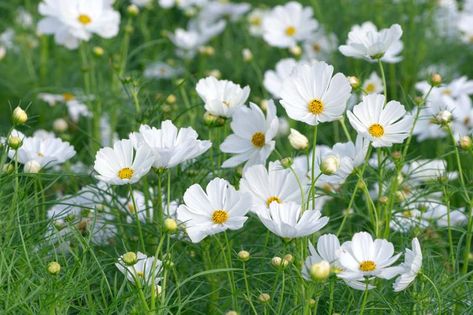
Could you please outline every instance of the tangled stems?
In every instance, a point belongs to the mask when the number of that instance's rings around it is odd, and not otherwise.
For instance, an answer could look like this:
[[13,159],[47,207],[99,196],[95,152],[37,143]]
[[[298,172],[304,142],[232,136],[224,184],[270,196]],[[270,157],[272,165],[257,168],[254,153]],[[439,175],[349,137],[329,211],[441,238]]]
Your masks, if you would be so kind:
[[134,197],[133,190],[131,185],[129,185],[129,191],[130,197],[132,201],[133,207],[133,212],[137,226],[139,237],[142,248],[142,249],[145,253],[145,244],[140,220],[138,214],[138,210],[136,202]]
[[438,314],[442,314],[442,309],[443,309],[442,305],[442,301],[441,296],[436,285],[433,282],[427,275],[422,272],[419,274],[423,277],[422,278],[426,280],[430,283],[434,290],[436,294],[438,301],[438,308],[439,306]]
[[242,261],[243,276],[245,285],[246,294],[246,298],[251,308],[251,309],[255,315],[258,315],[258,313],[252,301],[252,296],[250,290],[246,268],[246,262],[244,261]]

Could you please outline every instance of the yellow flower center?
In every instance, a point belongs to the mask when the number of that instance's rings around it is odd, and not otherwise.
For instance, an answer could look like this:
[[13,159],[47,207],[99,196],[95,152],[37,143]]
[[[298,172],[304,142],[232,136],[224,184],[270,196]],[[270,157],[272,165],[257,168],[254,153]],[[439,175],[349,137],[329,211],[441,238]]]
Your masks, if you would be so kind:
[[365,272],[372,271],[376,269],[376,263],[374,261],[368,260],[360,263],[359,268],[360,270]]
[[140,271],[137,271],[136,273],[138,277],[143,278],[144,278],[144,272]]
[[321,50],[321,45],[317,43],[313,43],[312,45],[312,49],[316,52],[320,52]]
[[254,17],[250,19],[250,24],[254,26],[260,26],[262,23],[262,19],[259,17]]
[[86,25],[90,24],[92,22],[91,18],[88,15],[82,14],[80,16],[79,14],[78,20],[81,24]]
[[449,89],[447,88],[443,90],[442,93],[442,94],[447,95],[451,95],[452,93],[453,92]]
[[41,152],[37,152],[37,156],[40,157],[44,157],[44,154]]
[[318,99],[314,99],[309,102],[308,107],[309,112],[315,115],[318,115],[322,113],[324,109],[324,106],[322,101]]
[[291,37],[295,35],[296,33],[296,28],[294,26],[290,26],[285,29],[285,33],[286,35]]
[[377,123],[374,124],[372,124],[368,129],[369,134],[374,137],[378,138],[383,136],[384,134],[384,127]]
[[265,144],[265,135],[261,132],[257,132],[253,134],[251,141],[254,146],[258,148],[260,148],[264,146]]
[[411,211],[407,210],[405,212],[404,210],[402,214],[405,218],[409,218],[413,216],[412,215]]
[[71,93],[65,92],[67,93],[63,93],[63,97],[65,102],[67,102],[71,101],[75,99],[75,96]]
[[366,93],[368,93],[369,94],[374,92],[375,90],[375,85],[373,83],[369,83],[369,85],[368,83],[365,89]]
[[118,171],[118,177],[121,179],[131,179],[134,173],[134,170],[130,168],[126,167],[127,168],[122,168],[122,169]]
[[273,202],[282,203],[281,199],[279,197],[275,196],[272,196],[268,198],[266,202],[266,204],[269,208],[269,205]]
[[128,209],[131,213],[135,213],[135,208],[133,204],[134,203],[128,203]]
[[227,211],[223,210],[217,210],[213,212],[212,217],[212,221],[216,224],[222,224],[226,222],[228,220],[229,216]]

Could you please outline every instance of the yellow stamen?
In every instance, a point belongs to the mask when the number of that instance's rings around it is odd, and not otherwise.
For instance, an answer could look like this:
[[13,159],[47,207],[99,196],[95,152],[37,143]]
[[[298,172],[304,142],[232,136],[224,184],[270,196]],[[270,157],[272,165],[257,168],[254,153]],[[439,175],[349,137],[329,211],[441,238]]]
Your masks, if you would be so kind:
[[375,85],[372,83],[368,83],[370,84],[367,84],[365,89],[366,93],[368,93],[369,94],[374,92],[375,90]]
[[321,45],[317,43],[313,43],[312,45],[312,49],[316,52],[320,52],[321,50]]
[[65,102],[67,102],[71,101],[75,99],[75,96],[71,93],[65,92],[67,93],[63,93],[63,97]]
[[88,15],[82,14],[80,16],[79,14],[78,20],[81,24],[86,25],[90,24],[92,22],[91,18]]
[[130,168],[126,167],[128,168],[122,168],[122,169],[118,171],[118,177],[121,179],[131,179],[134,173],[134,170]]
[[279,197],[275,196],[272,196],[268,198],[266,202],[266,204],[269,208],[269,205],[273,202],[282,203],[281,199]]
[[217,210],[213,212],[212,217],[212,221],[216,224],[222,224],[226,222],[228,220],[229,216],[227,211],[223,210]]
[[372,124],[368,129],[369,134],[374,137],[378,138],[383,136],[384,134],[384,127],[377,123],[374,124]]
[[365,272],[372,271],[376,269],[376,263],[373,261],[368,260],[360,263],[359,268],[360,270]]
[[294,26],[290,26],[285,29],[285,33],[286,35],[291,37],[295,35],[296,33],[296,28]]
[[309,102],[308,107],[309,112],[315,115],[318,115],[322,113],[324,109],[324,105],[322,101],[318,99],[314,99]]
[[251,141],[254,146],[258,148],[260,148],[264,146],[265,144],[265,135],[261,132],[257,132],[253,134]]

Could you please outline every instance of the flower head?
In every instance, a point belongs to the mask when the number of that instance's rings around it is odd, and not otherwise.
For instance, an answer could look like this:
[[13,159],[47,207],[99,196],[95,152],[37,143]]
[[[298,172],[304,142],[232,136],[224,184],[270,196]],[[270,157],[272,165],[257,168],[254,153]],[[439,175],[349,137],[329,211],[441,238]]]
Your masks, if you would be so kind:
[[402,271],[399,277],[395,281],[393,285],[394,292],[399,292],[405,289],[414,281],[422,266],[422,260],[423,258],[421,248],[418,239],[414,238],[412,241],[412,249],[406,249],[405,256],[405,261],[401,265]]

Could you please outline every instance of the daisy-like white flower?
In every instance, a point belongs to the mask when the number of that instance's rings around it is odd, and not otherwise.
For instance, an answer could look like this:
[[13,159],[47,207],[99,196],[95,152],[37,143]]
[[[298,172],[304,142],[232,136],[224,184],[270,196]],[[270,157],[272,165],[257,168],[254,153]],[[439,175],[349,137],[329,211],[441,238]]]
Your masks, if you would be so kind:
[[120,15],[117,11],[113,10],[113,0],[96,0],[92,1],[76,0],[70,0],[66,1],[60,0],[44,0],[39,5],[39,13],[45,17],[38,23],[38,32],[44,34],[53,34],[57,43],[70,49],[74,49],[78,47],[81,41],[88,41],[94,33],[104,38],[112,38],[118,34],[120,21]]
[[254,9],[249,13],[247,17],[247,21],[249,25],[249,30],[250,34],[254,36],[261,37],[263,33],[262,23],[264,18],[264,16],[269,12],[266,10],[258,9]]
[[357,280],[363,277],[376,277],[386,279],[390,279],[399,274],[400,270],[399,266],[393,267],[390,266],[400,257],[400,254],[394,255],[394,249],[393,244],[383,239],[379,239],[373,240],[370,234],[366,232],[360,232],[354,234],[351,241],[344,242],[341,247],[339,261],[343,269],[337,276],[347,280]]
[[446,177],[447,174],[446,169],[446,161],[438,159],[429,160],[423,159],[417,159],[419,160],[412,161],[409,165],[407,171],[409,175],[409,180],[416,183],[420,183],[435,180]]
[[393,288],[395,292],[399,292],[407,288],[415,279],[417,275],[420,271],[422,266],[422,260],[423,258],[421,248],[418,239],[414,238],[412,241],[412,250],[407,248],[405,254],[405,261],[401,265],[402,271],[399,277],[398,276],[393,284]]
[[381,79],[377,74],[376,72],[372,72],[368,79],[364,81],[363,85],[362,86],[363,91],[367,94],[375,94],[382,93],[383,91],[383,83]]
[[[252,195],[252,205],[251,210],[257,213],[259,208],[268,208],[270,204],[274,202],[279,203],[291,202],[302,203],[302,195],[295,175],[288,169],[283,168],[279,163],[271,162],[270,161],[268,170],[264,165],[255,165],[246,169],[240,182],[240,187],[241,191],[248,192]],[[305,187],[306,178],[304,177],[299,179],[303,188]]]
[[174,167],[184,162],[195,158],[206,152],[211,147],[211,142],[206,140],[198,140],[198,134],[192,127],[178,129],[169,119],[161,123],[160,129],[146,125],[141,125],[139,131],[130,134],[130,139],[137,150],[140,146],[144,145],[150,148],[154,156],[154,161],[153,166],[156,168],[164,168],[166,169]]
[[182,68],[176,66],[172,66],[166,63],[162,62],[157,62],[150,64],[146,67],[144,71],[144,75],[146,78],[155,79],[172,79],[176,77],[182,73],[183,72]]
[[328,217],[322,217],[320,210],[305,210],[304,212],[299,204],[292,202],[279,203],[277,202],[271,202],[268,208],[260,208],[257,213],[260,220],[271,232],[282,238],[291,239],[310,235],[320,230],[328,223],[329,219]]
[[94,166],[95,171],[98,173],[97,178],[106,183],[114,185],[122,185],[135,183],[149,172],[155,160],[152,151],[145,145],[140,146],[135,149],[131,140],[125,139],[114,143],[113,148],[109,147],[103,148],[98,151],[96,155]]
[[265,72],[264,77],[263,86],[275,97],[279,99],[284,80],[288,78],[291,75],[298,63],[297,61],[291,58],[286,58],[279,61],[276,65],[274,70],[269,70]]
[[186,10],[190,9],[194,7],[200,7],[210,0],[159,0],[159,5],[163,8],[171,8],[175,6],[176,6],[180,9]]
[[327,122],[335,120],[342,116],[345,111],[347,102],[350,96],[351,87],[347,78],[342,73],[337,73],[332,77],[334,67],[324,62],[314,62],[297,65],[292,74],[284,81],[281,93],[281,103],[290,117],[295,120],[304,122],[311,125],[316,125],[321,122]]
[[396,143],[401,143],[407,138],[413,122],[412,115],[406,115],[405,107],[396,101],[389,101],[385,106],[385,99],[384,95],[376,94],[372,94],[363,97],[362,102],[354,107],[352,111],[348,111],[347,114],[350,123],[358,134],[369,139],[372,143],[373,147],[389,147]]
[[340,52],[345,56],[368,60],[372,62],[378,59],[385,62],[392,63],[398,62],[402,59],[398,54],[403,50],[403,44],[401,40],[402,32],[400,25],[396,24],[392,25],[389,29],[383,29],[378,31],[375,25],[371,22],[366,22],[361,25],[354,25],[348,35],[347,44],[339,47]]
[[423,217],[428,220],[434,221],[437,226],[442,227],[456,226],[463,225],[467,223],[468,219],[464,212],[463,208],[455,210],[450,210],[450,219],[449,216],[449,212],[447,207],[440,203],[436,203],[432,202],[424,205],[428,210],[424,213]]
[[158,259],[153,256],[149,257],[144,254],[140,252],[136,252],[136,263],[132,265],[125,263],[124,257],[126,254],[119,257],[118,261],[115,265],[127,278],[131,282],[135,284],[137,280],[148,286],[154,285],[157,286],[160,281],[160,274],[162,270],[162,261]]
[[200,79],[196,86],[196,91],[204,102],[206,111],[215,116],[228,117],[232,116],[236,109],[244,105],[249,96],[250,91],[250,87],[246,86],[243,88],[239,85],[227,80],[218,80],[214,77],[210,76],[204,79]]
[[469,44],[473,43],[473,33],[472,29],[473,25],[473,14],[472,14],[465,13],[460,15],[460,18],[457,23],[457,26],[459,30],[462,34],[462,38],[463,42]]
[[20,164],[25,164],[31,161],[35,161],[39,163],[41,168],[50,167],[62,164],[73,157],[76,153],[72,145],[67,142],[65,142],[58,138],[50,137],[35,136],[33,137],[25,137],[20,148],[16,151],[10,150],[8,154],[10,159],[17,159]]
[[405,233],[409,232],[413,228],[419,227],[423,228],[427,226],[427,221],[423,217],[423,213],[416,209],[408,209],[401,212],[394,213],[390,225],[391,229],[398,232]]
[[313,17],[313,12],[311,7],[303,7],[300,3],[293,1],[283,5],[278,5],[265,15],[263,21],[263,37],[266,42],[272,46],[283,48],[289,48],[294,46],[299,42],[309,39],[318,26],[318,22]]
[[251,102],[249,108],[245,106],[240,108],[234,113],[232,118],[231,127],[233,134],[229,135],[220,146],[221,152],[236,154],[222,163],[222,167],[226,168],[230,167],[234,167],[246,161],[245,168],[257,164],[264,164],[275,147],[275,141],[272,139],[276,136],[278,129],[279,121],[276,115],[276,108],[273,101],[268,102],[266,117],[260,108]]
[[213,22],[218,21],[222,19],[227,18],[231,21],[237,21],[246,13],[251,9],[251,5],[247,3],[234,3],[227,1],[211,1],[206,3],[205,3],[197,16],[197,19],[209,22]]
[[149,5],[150,3],[151,5],[152,0],[131,0],[131,3],[139,7],[144,7]]
[[337,50],[337,39],[335,34],[331,33],[327,34],[325,30],[320,27],[308,40],[304,41],[303,46],[303,58],[306,60],[321,60],[328,61],[333,52]]
[[185,191],[183,199],[185,204],[179,206],[177,210],[177,219],[185,225],[187,233],[192,242],[197,243],[209,235],[213,235],[224,231],[228,229],[235,230],[242,228],[247,219],[246,215],[251,206],[251,196],[247,193],[239,192],[224,179],[218,178],[214,178],[207,186],[205,192],[198,183],[191,186]]

